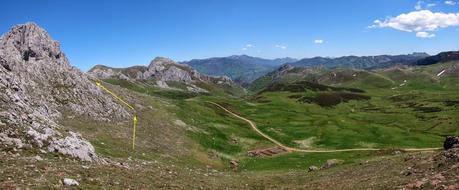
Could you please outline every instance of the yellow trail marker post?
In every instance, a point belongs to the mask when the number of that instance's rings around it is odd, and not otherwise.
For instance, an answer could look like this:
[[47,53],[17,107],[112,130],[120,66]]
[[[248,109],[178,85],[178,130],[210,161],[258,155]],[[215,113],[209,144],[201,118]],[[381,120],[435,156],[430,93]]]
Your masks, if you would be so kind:
[[134,110],[133,125],[133,134],[132,143],[132,147],[133,151],[135,149],[136,133],[136,124],[137,122],[136,113]]
[[114,93],[109,90],[105,87],[99,82],[95,82],[97,86],[98,86],[110,94],[118,100],[125,105],[134,112],[133,115],[133,132],[132,143],[132,147],[133,151],[135,149],[136,133],[136,123],[137,125],[136,111],[133,106],[132,106],[125,101]]

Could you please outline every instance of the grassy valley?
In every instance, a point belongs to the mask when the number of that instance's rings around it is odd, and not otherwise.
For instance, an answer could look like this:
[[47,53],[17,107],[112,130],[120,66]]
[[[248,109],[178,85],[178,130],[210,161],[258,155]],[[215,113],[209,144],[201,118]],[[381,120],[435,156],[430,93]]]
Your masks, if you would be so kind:
[[[165,109],[178,120],[171,125],[177,125],[186,131],[187,136],[201,146],[206,155],[204,161],[215,164],[220,169],[229,169],[231,159],[240,162],[240,170],[283,170],[294,169],[305,170],[311,165],[320,165],[329,159],[340,159],[348,163],[354,163],[360,160],[392,153],[395,150],[406,148],[427,148],[440,147],[446,135],[459,135],[457,128],[458,121],[455,115],[459,114],[455,103],[458,87],[450,82],[456,79],[446,76],[431,83],[423,83],[418,80],[425,80],[419,74],[428,73],[433,79],[439,68],[450,65],[419,67],[412,71],[413,75],[403,80],[391,77],[391,71],[384,70],[372,72],[361,71],[325,71],[320,80],[326,85],[305,82],[280,83],[266,88],[262,91],[241,97],[223,95],[197,94],[180,91],[170,91],[158,90],[138,84],[120,80],[105,81],[144,94],[151,98],[167,102],[169,106]],[[283,144],[296,148],[316,150],[328,150],[358,148],[376,148],[388,151],[361,151],[342,153],[289,153],[271,157],[249,157],[246,152],[256,149],[273,147],[273,144],[253,131],[247,123],[228,114],[207,101],[216,102],[228,109],[255,122],[259,129]],[[336,72],[340,75],[350,74],[351,79],[329,78],[331,72]],[[354,73],[358,76],[364,75],[363,79],[356,77],[352,80]],[[368,80],[368,84],[361,84]]]

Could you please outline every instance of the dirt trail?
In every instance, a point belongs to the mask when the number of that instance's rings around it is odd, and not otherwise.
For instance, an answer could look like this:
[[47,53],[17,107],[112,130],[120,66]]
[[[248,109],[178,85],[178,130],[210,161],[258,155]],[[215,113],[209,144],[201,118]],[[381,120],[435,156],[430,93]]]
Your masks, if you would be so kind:
[[[361,151],[377,151],[382,150],[384,149],[368,148],[362,148],[348,149],[326,150],[299,149],[297,148],[287,146],[279,142],[268,135],[264,133],[256,127],[255,123],[248,119],[238,115],[230,111],[224,107],[214,102],[212,102],[208,101],[208,103],[212,104],[220,108],[225,111],[231,115],[248,123],[254,131],[265,138],[278,146],[283,148],[287,150],[289,152],[297,152],[318,153],[325,153],[340,152]],[[443,148],[407,148],[403,149],[399,149],[399,150],[411,152],[416,151],[429,151],[440,150]]]

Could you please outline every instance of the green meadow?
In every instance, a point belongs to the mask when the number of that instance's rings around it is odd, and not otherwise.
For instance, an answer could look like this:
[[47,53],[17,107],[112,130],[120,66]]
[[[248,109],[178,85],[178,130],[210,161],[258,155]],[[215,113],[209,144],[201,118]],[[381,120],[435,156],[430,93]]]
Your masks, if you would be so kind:
[[[417,71],[404,82],[404,78],[397,79],[389,73],[380,72],[368,75],[362,79],[336,84],[331,81],[325,81],[326,88],[301,89],[291,90],[273,90],[250,93],[244,96],[233,96],[218,94],[196,94],[175,90],[160,90],[148,85],[110,79],[106,82],[126,88],[173,105],[164,107],[167,113],[172,114],[179,120],[179,125],[185,129],[186,136],[196,142],[209,157],[222,163],[222,167],[229,168],[229,160],[239,160],[241,170],[282,170],[295,169],[306,170],[309,165],[321,165],[328,159],[340,159],[347,163],[353,163],[376,156],[391,154],[395,150],[405,148],[425,148],[440,147],[446,135],[459,135],[459,109],[457,109],[459,96],[455,78],[445,78],[441,80],[426,82],[426,78],[416,72],[424,74],[431,70],[433,74],[439,69],[423,68],[422,71]],[[238,114],[255,122],[258,128],[276,140],[290,147],[315,150],[329,150],[359,148],[377,148],[389,151],[362,151],[339,153],[289,153],[268,157],[248,157],[247,151],[262,148],[274,147],[274,145],[253,131],[247,123],[230,115],[208,101],[215,102]],[[334,101],[337,97],[338,101],[331,104],[320,104],[320,101]],[[355,95],[369,97],[364,99],[353,98]],[[287,86],[280,89],[292,89]],[[288,85],[293,83],[283,83]]]

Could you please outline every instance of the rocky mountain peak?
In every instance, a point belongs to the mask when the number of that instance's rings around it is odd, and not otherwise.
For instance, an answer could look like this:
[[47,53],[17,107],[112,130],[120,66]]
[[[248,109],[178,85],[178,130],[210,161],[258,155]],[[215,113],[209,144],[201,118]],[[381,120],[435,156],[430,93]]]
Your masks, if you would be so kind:
[[177,64],[176,62],[168,58],[162,57],[157,57],[153,59],[150,63],[149,67],[159,66],[159,65],[163,66],[168,65],[172,65]]
[[64,55],[61,51],[59,42],[52,39],[46,31],[34,23],[30,22],[28,23],[14,26],[9,32],[2,36],[1,41],[1,47],[2,52],[9,52],[10,54],[19,55],[22,60],[26,61],[33,60],[52,59],[57,60],[53,63],[69,66],[67,61]]
[[45,30],[33,23],[28,23],[14,26],[11,30],[0,38],[0,103],[0,122],[6,125],[0,129],[0,142],[12,142],[18,147],[29,145],[47,149],[53,152],[59,152],[90,161],[96,158],[93,146],[78,134],[70,131],[65,132],[60,129],[59,119],[63,116],[63,112],[76,116],[79,116],[94,120],[115,120],[129,117],[129,113],[108,95],[104,93],[81,71],[71,66],[59,47],[59,43],[51,38]]

